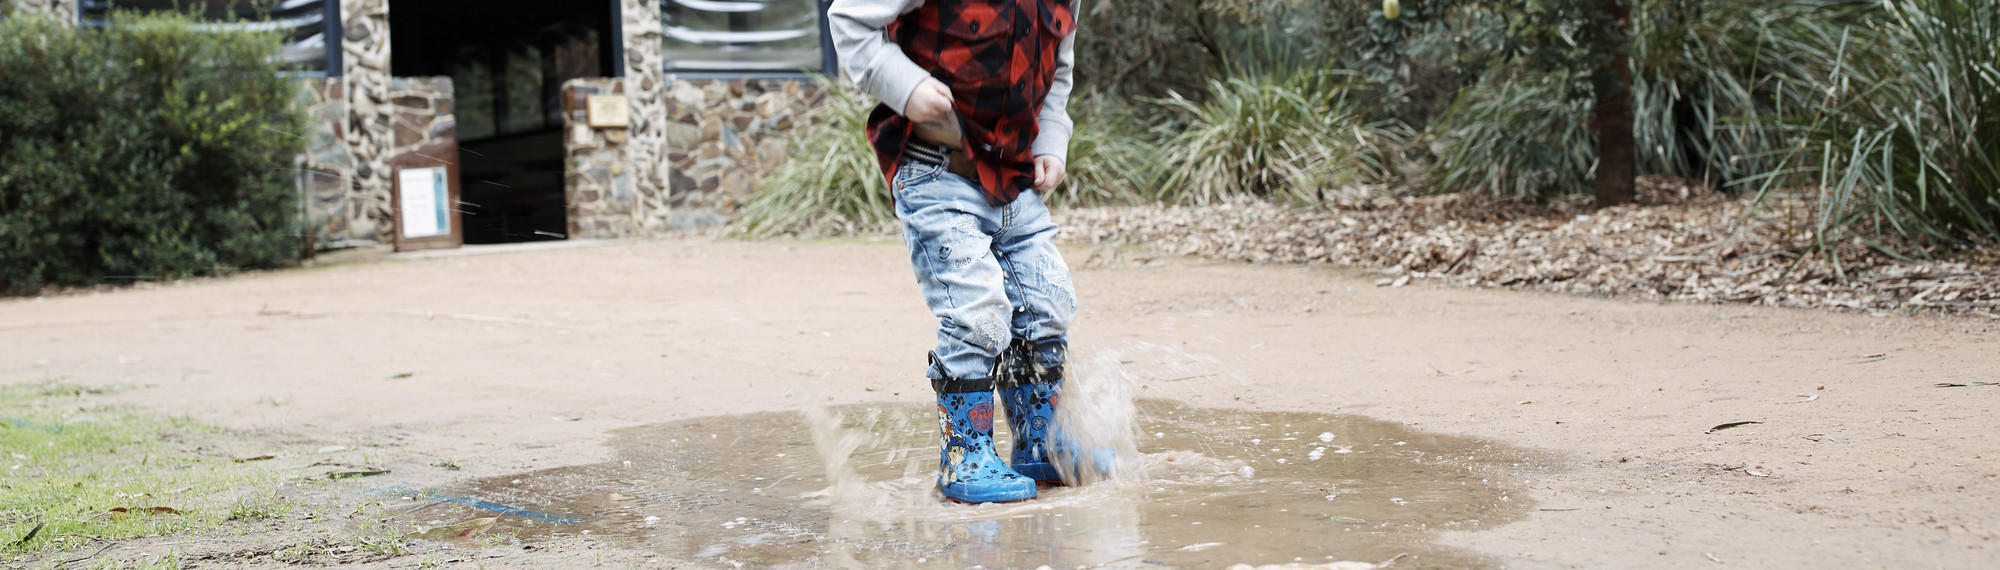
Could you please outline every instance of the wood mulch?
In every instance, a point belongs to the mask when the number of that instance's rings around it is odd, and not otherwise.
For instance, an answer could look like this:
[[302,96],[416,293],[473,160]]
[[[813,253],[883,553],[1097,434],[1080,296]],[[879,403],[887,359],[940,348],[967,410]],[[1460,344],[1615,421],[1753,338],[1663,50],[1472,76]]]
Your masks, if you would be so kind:
[[1752,211],[1749,199],[1711,194],[1696,186],[1670,180],[1642,179],[1639,204],[1596,210],[1579,205],[1530,206],[1471,195],[1376,199],[1339,208],[1294,208],[1258,202],[1194,207],[1154,206],[1072,209],[1057,213],[1066,242],[1145,246],[1165,253],[1261,263],[1324,263],[1382,271],[1381,286],[1398,286],[1425,279],[1476,287],[1518,287],[1596,295],[1891,313],[1939,312],[2000,318],[2000,251],[1966,252],[1957,260],[1900,260],[1852,241],[1817,249],[1808,224],[1810,208],[1803,203],[1767,204]]

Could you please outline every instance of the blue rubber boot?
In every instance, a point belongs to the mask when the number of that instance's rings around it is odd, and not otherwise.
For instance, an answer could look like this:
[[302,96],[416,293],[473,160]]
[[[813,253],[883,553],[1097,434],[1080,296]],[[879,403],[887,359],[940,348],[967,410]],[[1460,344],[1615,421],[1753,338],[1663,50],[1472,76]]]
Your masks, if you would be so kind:
[[1061,485],[1063,481],[1051,460],[1053,448],[1051,440],[1059,380],[1052,382],[1041,382],[1012,384],[999,388],[999,394],[1006,407],[1006,415],[1014,439],[1014,443],[1009,464],[1016,471],[1040,484]]
[[944,379],[932,381],[937,394],[942,442],[938,488],[947,500],[964,503],[1002,503],[1028,500],[1036,497],[1036,481],[1018,474],[999,458],[992,444],[992,423],[995,405],[992,380],[962,380]]
[[[1055,426],[1055,412],[1063,379],[1063,366],[1045,367],[1034,361],[1035,345],[1017,339],[1001,357],[1000,380],[997,384],[1014,440],[1010,464],[1014,470],[1042,484],[1065,485],[1055,461],[1077,461],[1071,442]],[[1114,466],[1114,455],[1109,449],[1098,449],[1089,454],[1097,475],[1107,475]],[[1076,474],[1080,465],[1072,464],[1071,473]]]

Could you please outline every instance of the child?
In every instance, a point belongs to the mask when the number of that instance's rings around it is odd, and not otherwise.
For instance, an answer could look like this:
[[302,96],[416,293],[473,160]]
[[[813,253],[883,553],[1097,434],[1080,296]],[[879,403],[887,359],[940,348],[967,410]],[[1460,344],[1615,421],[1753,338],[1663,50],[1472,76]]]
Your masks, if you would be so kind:
[[[1065,451],[1049,430],[1067,355],[1067,333],[1078,308],[1068,269],[1052,241],[1057,231],[1041,198],[1065,180],[1065,155],[1073,124],[1065,109],[1072,84],[1075,0],[835,0],[829,9],[830,27],[843,67],[860,89],[882,101],[868,120],[868,134],[884,176],[890,180],[907,247],[923,296],[940,323],[927,374],[937,395],[942,432],[938,486],[946,499],[965,503],[1010,502],[1034,498],[1037,483],[1060,483],[1050,453]],[[1016,439],[1010,463],[1003,463],[994,452],[991,434],[996,388]]]

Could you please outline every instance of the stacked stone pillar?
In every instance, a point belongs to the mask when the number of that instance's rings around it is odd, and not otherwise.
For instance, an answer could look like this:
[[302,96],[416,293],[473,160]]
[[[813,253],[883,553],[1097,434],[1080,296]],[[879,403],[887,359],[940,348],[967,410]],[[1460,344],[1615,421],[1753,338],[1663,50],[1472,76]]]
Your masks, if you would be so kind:
[[390,101],[391,70],[389,31],[389,6],[387,0],[340,0],[343,36],[341,46],[343,52],[342,83],[349,116],[344,138],[354,161],[348,217],[350,237],[356,239],[372,238],[379,243],[390,243],[392,235],[391,172],[387,163],[388,151],[394,146],[393,107]]
[[635,198],[632,221],[636,232],[653,233],[672,227],[668,200],[671,166],[663,158],[665,147],[665,86],[660,4],[659,0],[622,0],[622,25],[625,59],[623,88],[631,107],[631,124],[628,130],[625,155]]

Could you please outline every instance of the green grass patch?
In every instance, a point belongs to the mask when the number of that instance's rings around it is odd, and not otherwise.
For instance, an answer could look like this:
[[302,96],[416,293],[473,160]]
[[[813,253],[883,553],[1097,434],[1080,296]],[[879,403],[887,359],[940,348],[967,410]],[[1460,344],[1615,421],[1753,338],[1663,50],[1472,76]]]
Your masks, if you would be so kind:
[[264,464],[235,462],[219,449],[232,434],[185,418],[166,418],[129,408],[92,401],[105,390],[67,384],[46,383],[0,386],[0,480],[0,564],[54,565],[117,540],[146,536],[211,531],[232,520],[278,519],[292,506],[275,492],[276,475]]

